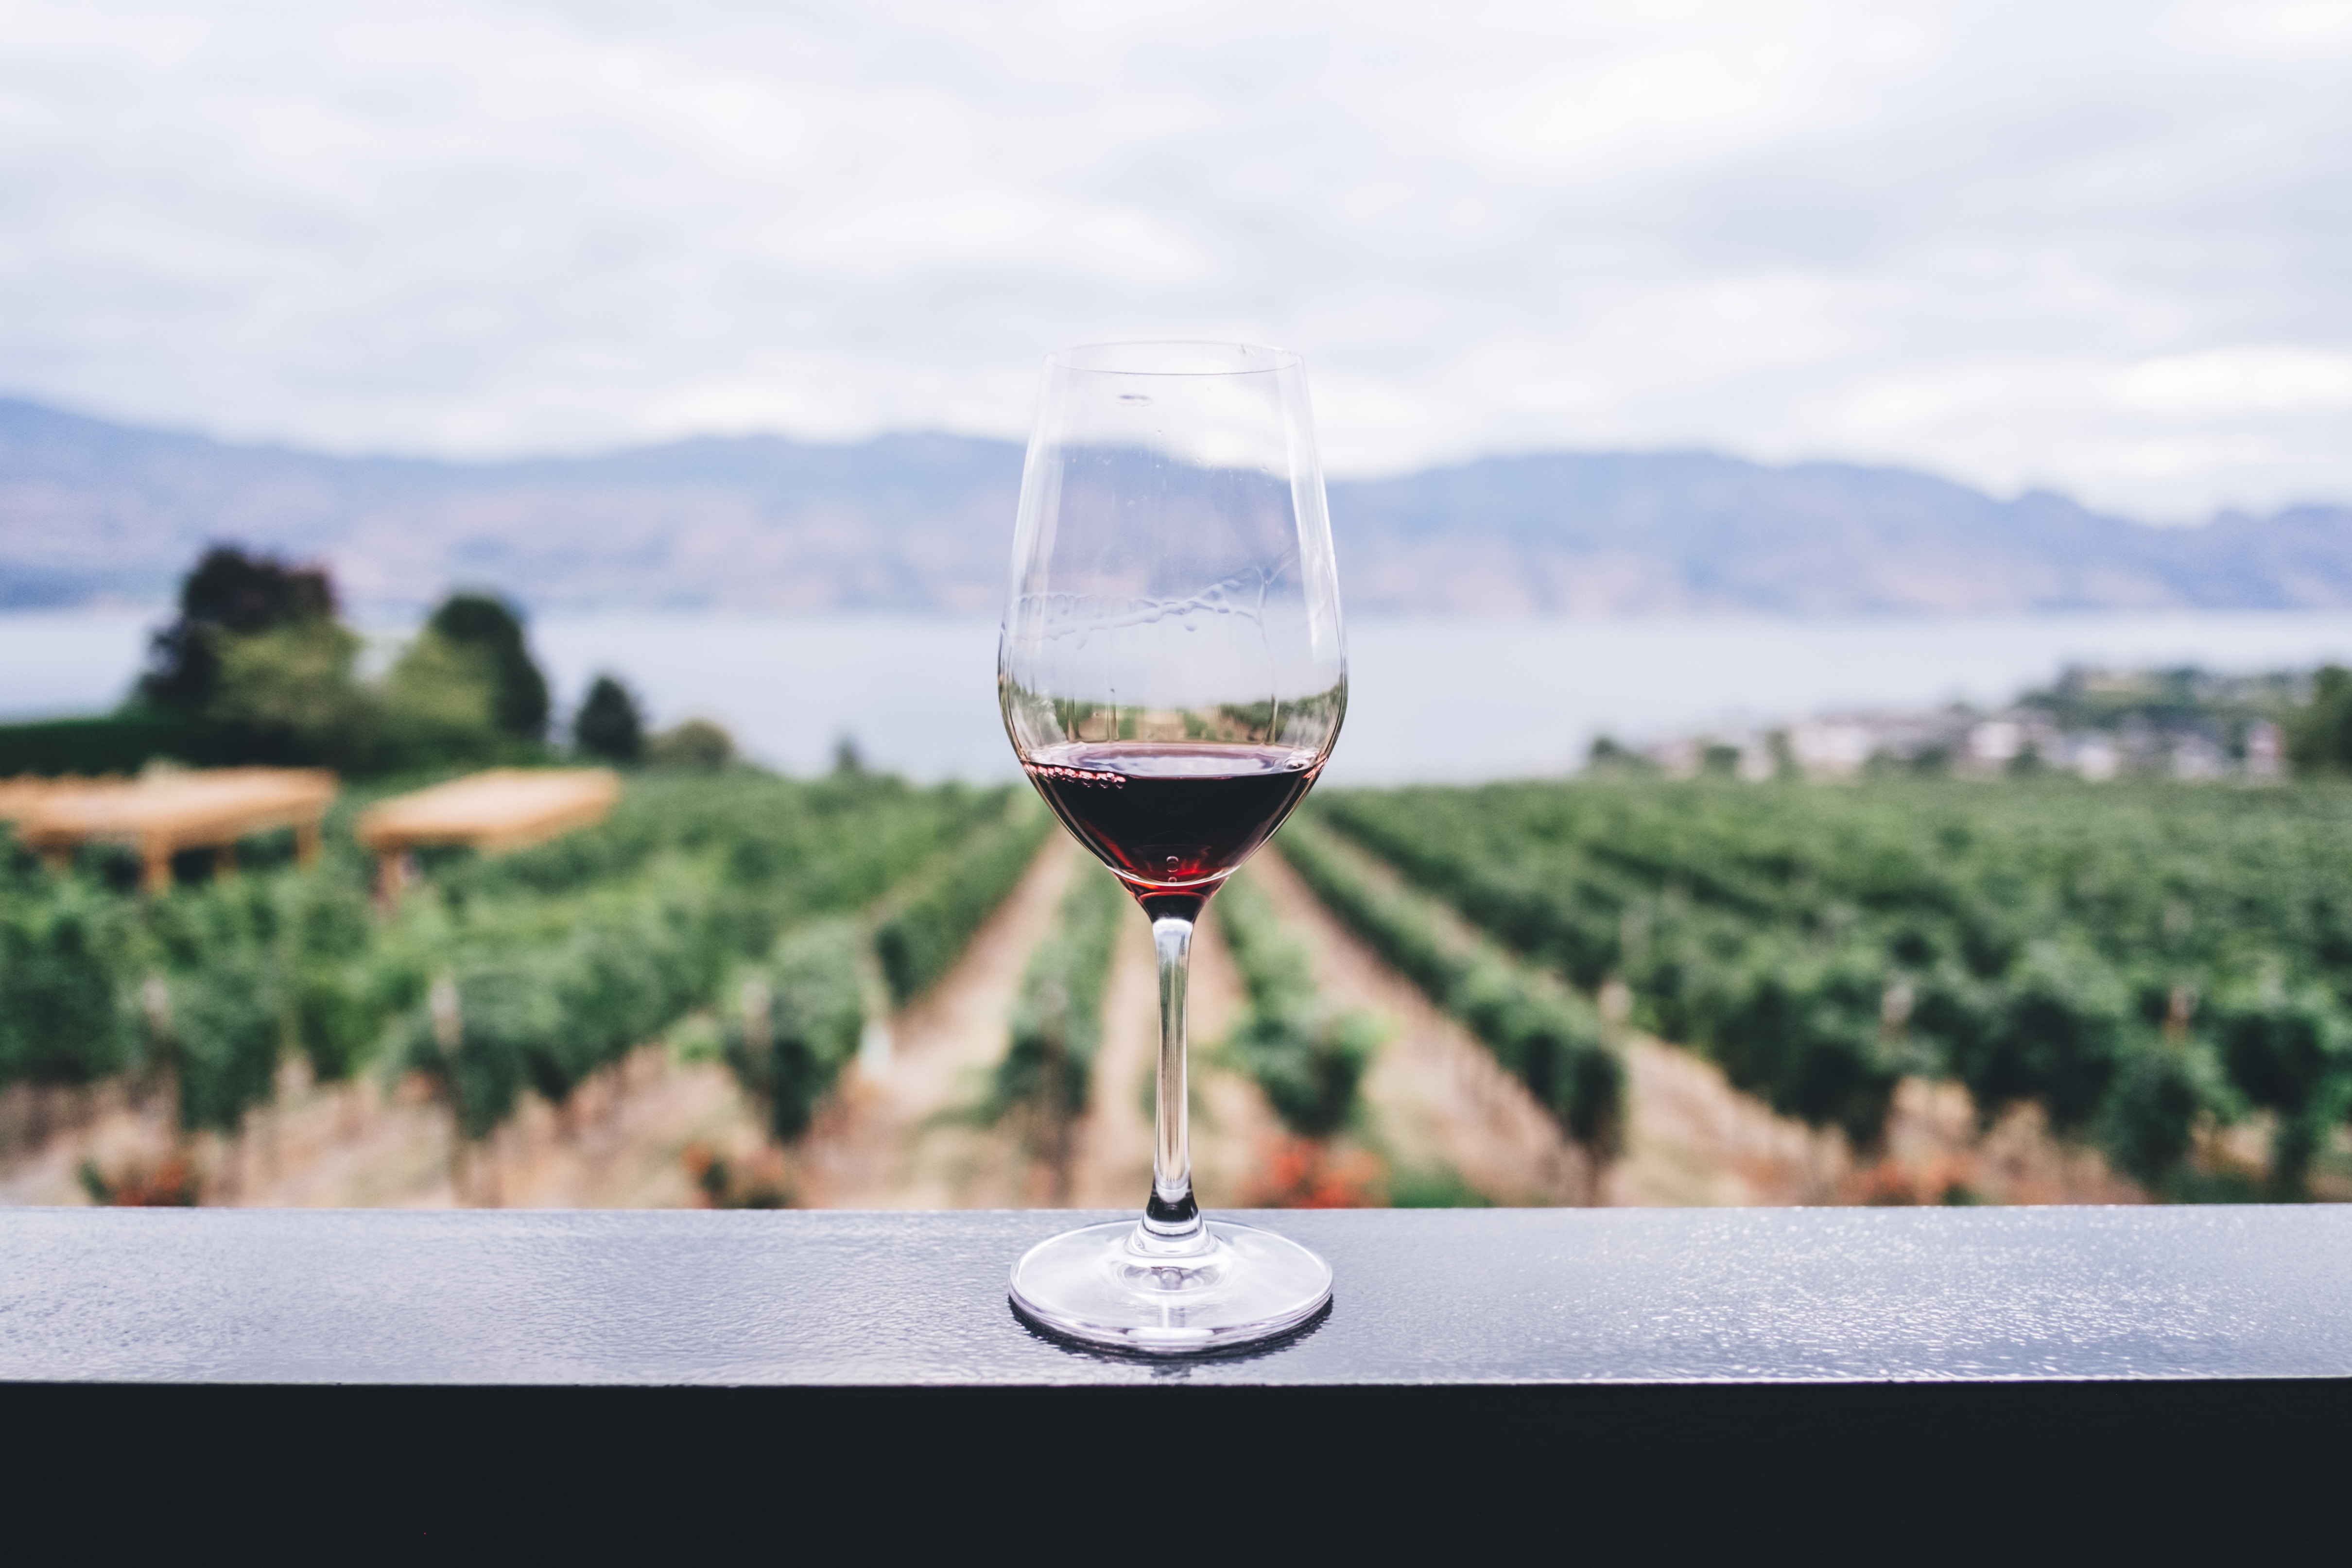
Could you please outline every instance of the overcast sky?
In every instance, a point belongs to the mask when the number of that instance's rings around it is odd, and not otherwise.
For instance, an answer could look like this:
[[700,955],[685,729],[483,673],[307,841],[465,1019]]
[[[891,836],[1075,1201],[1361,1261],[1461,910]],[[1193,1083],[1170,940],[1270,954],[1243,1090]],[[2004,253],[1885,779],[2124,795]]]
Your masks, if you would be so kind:
[[929,426],[1019,436],[1045,349],[1105,337],[1206,336],[1278,341],[1307,354],[1330,471],[1370,474],[1502,450],[1706,446],[1773,461],[1822,457],[1915,464],[2005,493],[2041,485],[2150,518],[2352,493],[2352,1],[1573,4],[755,3],[0,0],[0,390],[114,417],[343,449],[485,455],[588,449],[697,432],[768,430],[825,439]]

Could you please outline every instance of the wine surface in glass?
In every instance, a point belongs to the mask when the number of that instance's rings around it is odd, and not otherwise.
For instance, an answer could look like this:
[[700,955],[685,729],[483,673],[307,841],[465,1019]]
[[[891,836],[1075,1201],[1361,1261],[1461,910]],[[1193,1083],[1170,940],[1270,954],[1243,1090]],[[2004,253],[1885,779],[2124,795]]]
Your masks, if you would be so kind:
[[1130,885],[1158,890],[1212,886],[1240,865],[1276,829],[1314,782],[1320,763],[1315,752],[1286,747],[1195,742],[1078,742],[1046,745],[1024,758],[1024,768],[1063,823]]

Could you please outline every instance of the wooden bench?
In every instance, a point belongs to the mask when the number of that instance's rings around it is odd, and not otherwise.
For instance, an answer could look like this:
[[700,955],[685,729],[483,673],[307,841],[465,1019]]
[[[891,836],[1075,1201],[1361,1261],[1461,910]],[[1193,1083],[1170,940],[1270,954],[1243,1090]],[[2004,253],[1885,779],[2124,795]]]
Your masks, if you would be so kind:
[[170,885],[172,857],[185,849],[212,848],[219,871],[233,872],[236,840],[289,827],[295,832],[298,861],[313,864],[320,848],[322,818],[339,790],[338,779],[325,770],[250,768],[148,774],[136,779],[15,779],[0,787],[0,814],[14,817],[21,841],[59,870],[84,843],[107,841],[131,844],[142,857],[143,891],[159,893]]
[[411,852],[426,845],[464,845],[491,855],[523,848],[604,821],[620,798],[619,778],[608,769],[501,769],[488,770],[382,802],[361,815],[357,829],[358,840],[379,859],[379,894],[387,898],[396,896],[405,878],[404,868]]

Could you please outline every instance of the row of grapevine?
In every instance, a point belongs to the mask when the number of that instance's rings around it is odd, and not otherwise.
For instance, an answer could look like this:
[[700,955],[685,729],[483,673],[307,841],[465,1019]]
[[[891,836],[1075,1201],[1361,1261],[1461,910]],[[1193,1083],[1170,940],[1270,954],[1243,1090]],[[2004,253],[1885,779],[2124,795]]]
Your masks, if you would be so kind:
[[479,1138],[513,1113],[526,1088],[560,1106],[580,1083],[689,1011],[766,989],[768,1019],[740,1008],[729,1056],[780,1137],[796,1136],[856,1042],[865,1012],[857,946],[838,927],[971,839],[992,840],[1009,831],[1004,793],[909,789],[891,779],[835,779],[807,787],[743,774],[718,779],[656,779],[606,827],[502,860],[465,862],[439,883],[437,906],[418,913],[438,974],[394,1023],[394,1066],[437,1082],[467,1137]]
[[1227,883],[1211,904],[1244,982],[1248,1005],[1223,1044],[1226,1061],[1257,1084],[1278,1119],[1295,1136],[1313,1140],[1328,1139],[1347,1127],[1358,1115],[1360,1082],[1382,1040],[1381,1020],[1360,1010],[1334,1010],[1323,1001],[1312,975],[1309,953],[1295,933],[1286,928],[1265,894],[1244,873]]
[[739,1082],[764,1108],[771,1135],[787,1145],[807,1133],[816,1107],[857,1051],[867,1024],[868,1003],[863,972],[869,950],[866,925],[854,917],[835,916],[810,923],[781,936],[765,962],[744,967],[735,988],[736,1009],[727,1027],[725,1055]]
[[1592,1005],[1549,977],[1523,966],[1492,943],[1462,938],[1444,912],[1426,896],[1381,878],[1352,848],[1302,814],[1285,825],[1278,841],[1280,851],[1326,904],[1412,982],[1481,1040],[1502,1066],[1517,1077],[1570,1136],[1600,1161],[1612,1157],[1621,1148],[1624,1114],[1625,1069]]
[[764,957],[738,967],[725,1054],[739,1081],[765,1108],[771,1134],[787,1145],[806,1134],[819,1103],[856,1052],[872,1013],[920,994],[957,959],[982,922],[1003,902],[1034,859],[1047,817],[1024,795],[994,799],[992,809],[971,821],[954,844],[923,861],[900,887],[866,902],[868,911],[824,918],[786,930]]
[[1090,859],[1079,865],[1056,913],[1055,927],[1028,960],[1013,1011],[1009,1046],[993,1071],[984,1117],[992,1123],[1017,1122],[1032,1156],[1046,1169],[1056,1203],[1066,1197],[1072,1155],[1070,1128],[1085,1113],[1092,1092],[1094,1065],[1102,1040],[1106,994],[1119,936],[1140,921],[1132,900],[1115,878]]
[[256,876],[183,892],[148,904],[83,877],[53,877],[24,856],[0,855],[0,1085],[83,1086],[133,1071],[171,1085],[184,1127],[231,1129],[273,1091],[278,1061],[289,1043],[301,1049],[334,1078],[349,1046],[343,1002],[353,945],[367,942],[367,896],[322,877]]
[[2300,1191],[2309,1160],[2352,1103],[2352,792],[2332,785],[2268,790],[1891,783],[1848,789],[1584,783],[1345,792],[1318,798],[1319,816],[1507,946],[1590,988],[1614,977],[1630,988],[1642,1025],[1712,1055],[1739,1085],[1866,1148],[1879,1137],[1896,1083],[1911,1073],[1960,1082],[1988,1121],[2020,1101],[2038,1102],[2059,1134],[2095,1139],[2120,1166],[2159,1190],[2178,1189],[2198,1130],[2264,1110],[2276,1117],[2271,1175],[2281,1196]]
[[1013,889],[1034,856],[1053,821],[1042,807],[1024,796],[1017,808],[942,864],[929,882],[887,915],[876,934],[876,947],[893,998],[902,1005],[934,984],[956,960],[980,925]]

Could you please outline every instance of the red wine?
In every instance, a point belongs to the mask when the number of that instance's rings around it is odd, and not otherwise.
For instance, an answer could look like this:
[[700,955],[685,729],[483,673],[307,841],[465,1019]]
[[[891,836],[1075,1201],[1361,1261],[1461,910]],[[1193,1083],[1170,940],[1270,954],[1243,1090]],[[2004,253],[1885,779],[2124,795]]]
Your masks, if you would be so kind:
[[1063,822],[1139,894],[1192,890],[1205,894],[1246,859],[1283,821],[1312,785],[1321,764],[1312,752],[1288,747],[1198,742],[1074,742],[1045,747],[1024,760],[1025,770]]

